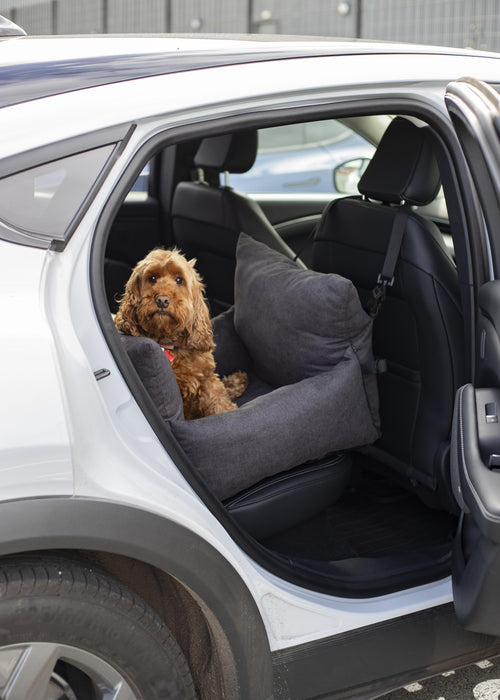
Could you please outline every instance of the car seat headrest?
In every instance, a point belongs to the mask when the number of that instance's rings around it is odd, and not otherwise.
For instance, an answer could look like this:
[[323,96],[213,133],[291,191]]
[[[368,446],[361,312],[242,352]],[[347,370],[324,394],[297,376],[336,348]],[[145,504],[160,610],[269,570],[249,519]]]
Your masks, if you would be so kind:
[[252,166],[256,158],[258,138],[256,130],[227,134],[206,138],[202,141],[194,157],[194,167],[205,169],[214,169],[220,172],[241,173],[247,172]]
[[358,184],[358,191],[369,198],[388,203],[399,203],[404,201],[414,205],[425,205],[434,199],[440,187],[440,178],[438,165],[434,152],[428,127],[421,127],[402,117],[396,117],[387,128],[372,159],[368,165]]

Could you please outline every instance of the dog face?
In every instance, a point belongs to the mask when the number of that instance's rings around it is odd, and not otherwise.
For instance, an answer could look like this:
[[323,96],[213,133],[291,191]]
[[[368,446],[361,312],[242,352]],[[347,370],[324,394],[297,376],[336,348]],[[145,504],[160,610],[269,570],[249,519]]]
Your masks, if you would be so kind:
[[209,315],[204,296],[204,287],[195,268],[195,258],[189,261],[176,250],[155,249],[136,265],[128,282],[115,319],[115,323],[119,329],[129,334],[149,337],[159,342],[173,342],[184,348],[205,351],[212,350],[214,346]]

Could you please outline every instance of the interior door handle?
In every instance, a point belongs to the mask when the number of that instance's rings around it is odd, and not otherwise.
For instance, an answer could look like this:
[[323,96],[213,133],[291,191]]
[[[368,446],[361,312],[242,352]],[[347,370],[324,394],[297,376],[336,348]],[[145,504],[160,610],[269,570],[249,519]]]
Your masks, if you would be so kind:
[[[500,407],[500,389],[475,389],[470,383],[460,388],[457,394],[454,419],[452,442],[452,482],[455,495],[462,509],[473,513],[474,519],[486,537],[500,543],[500,472],[496,470],[496,459],[500,453],[500,425],[498,421],[498,409],[488,405],[493,404]],[[497,414],[497,420],[487,420]]]

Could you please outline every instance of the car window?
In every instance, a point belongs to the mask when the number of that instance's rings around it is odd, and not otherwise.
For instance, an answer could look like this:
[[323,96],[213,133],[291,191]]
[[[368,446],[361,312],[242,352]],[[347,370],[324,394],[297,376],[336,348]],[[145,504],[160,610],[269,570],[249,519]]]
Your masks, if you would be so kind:
[[246,174],[231,175],[230,183],[235,189],[251,194],[321,194],[330,195],[337,192],[334,180],[334,171],[342,165],[355,159],[369,159],[374,151],[373,145],[341,122],[331,119],[322,121],[306,122],[262,129],[258,133],[258,153],[254,165]]
[[126,197],[126,201],[146,201],[148,197],[149,193],[150,169],[150,165],[148,162],[143,169]]
[[37,234],[52,238],[63,239],[65,233],[114,149],[114,143],[50,162],[0,179],[0,221],[21,232]]

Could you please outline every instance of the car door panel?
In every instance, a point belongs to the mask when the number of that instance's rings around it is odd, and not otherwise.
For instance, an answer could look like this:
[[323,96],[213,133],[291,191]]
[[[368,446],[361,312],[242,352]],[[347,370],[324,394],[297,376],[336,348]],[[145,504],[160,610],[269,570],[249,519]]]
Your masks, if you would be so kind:
[[478,298],[479,305],[478,326],[478,356],[476,364],[476,383],[480,386],[500,386],[500,280],[493,280],[486,283],[480,288]]
[[498,595],[498,583],[500,575],[500,467],[496,466],[500,445],[500,432],[497,409],[500,404],[500,389],[476,389],[469,383],[457,392],[452,441],[452,478],[455,495],[461,507],[462,514],[453,552],[453,594],[456,614],[459,620],[467,629],[488,634],[498,634],[500,610],[500,599]]
[[498,412],[500,408],[500,388],[475,389],[470,383],[461,388],[457,394],[455,413],[454,457],[453,455],[455,494],[465,513],[472,513],[483,535],[500,544],[500,429],[498,421]]
[[476,353],[475,383],[463,386],[457,392],[453,421],[451,457],[451,475],[454,494],[461,511],[460,525],[454,544],[453,567],[453,593],[456,614],[461,624],[470,630],[487,634],[500,635],[500,333],[500,239],[496,234],[500,212],[500,101],[496,92],[488,85],[472,79],[462,79],[448,86],[446,104],[458,136],[477,190],[487,230],[488,265],[492,279],[481,286],[477,294]]

